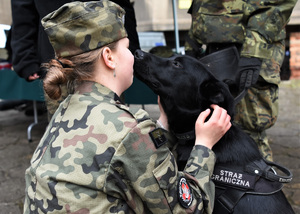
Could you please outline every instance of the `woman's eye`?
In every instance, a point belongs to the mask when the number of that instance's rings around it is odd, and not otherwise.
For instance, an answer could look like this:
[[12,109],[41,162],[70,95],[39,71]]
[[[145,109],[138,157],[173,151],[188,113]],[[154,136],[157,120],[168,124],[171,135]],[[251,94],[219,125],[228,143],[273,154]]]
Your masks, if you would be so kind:
[[182,67],[181,63],[177,61],[173,61],[172,64],[174,67],[178,68],[182,68]]

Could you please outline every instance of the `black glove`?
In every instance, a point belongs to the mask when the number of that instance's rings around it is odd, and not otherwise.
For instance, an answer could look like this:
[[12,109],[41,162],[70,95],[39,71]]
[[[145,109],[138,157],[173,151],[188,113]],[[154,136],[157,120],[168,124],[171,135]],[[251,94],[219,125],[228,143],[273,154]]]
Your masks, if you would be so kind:
[[257,82],[259,75],[262,62],[259,58],[251,58],[241,57],[239,61],[238,68],[238,72],[237,79],[236,81],[240,91],[241,91],[246,88],[247,89],[249,88]]

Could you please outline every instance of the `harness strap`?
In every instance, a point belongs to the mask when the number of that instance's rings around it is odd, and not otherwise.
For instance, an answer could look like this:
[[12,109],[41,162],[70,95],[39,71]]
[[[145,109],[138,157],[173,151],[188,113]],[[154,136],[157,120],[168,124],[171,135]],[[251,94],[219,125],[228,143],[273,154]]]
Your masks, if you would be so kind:
[[246,193],[245,191],[241,191],[236,189],[228,188],[216,199],[218,200],[215,200],[214,213],[230,214],[231,213],[234,211],[234,208],[239,201]]
[[246,77],[245,85],[244,85],[242,90],[234,99],[234,105],[236,106],[243,98],[246,94],[248,89],[251,87],[251,84],[254,74],[253,72],[247,72]]
[[[234,106],[235,106],[243,99],[247,92],[248,88],[244,88],[239,94],[240,95],[237,95],[234,99]],[[247,78],[248,80],[248,77]]]
[[[253,162],[253,164],[247,165],[245,169],[245,171],[249,172],[250,173],[254,173],[263,177],[271,181],[274,181],[282,183],[287,183],[291,182],[293,175],[291,171],[285,167],[282,166],[273,162],[272,162],[265,160],[261,159],[263,160],[258,160]],[[272,170],[272,166],[276,167],[278,169],[286,175],[279,175]]]

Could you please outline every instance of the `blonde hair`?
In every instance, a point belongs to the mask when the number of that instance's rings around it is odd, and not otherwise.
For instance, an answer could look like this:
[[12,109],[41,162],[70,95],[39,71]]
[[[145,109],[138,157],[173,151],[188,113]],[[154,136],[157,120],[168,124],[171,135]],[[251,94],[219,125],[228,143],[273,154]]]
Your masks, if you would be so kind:
[[[43,84],[44,90],[51,100],[59,100],[62,96],[62,87],[67,86],[67,90],[68,94],[73,93],[75,88],[77,84],[84,80],[92,80],[94,75],[94,71],[96,62],[101,56],[103,47],[101,48],[74,56],[70,57],[55,59],[51,60],[47,63],[42,64],[42,67],[47,70],[47,74],[43,80]],[[106,46],[112,50],[116,49],[117,41]]]

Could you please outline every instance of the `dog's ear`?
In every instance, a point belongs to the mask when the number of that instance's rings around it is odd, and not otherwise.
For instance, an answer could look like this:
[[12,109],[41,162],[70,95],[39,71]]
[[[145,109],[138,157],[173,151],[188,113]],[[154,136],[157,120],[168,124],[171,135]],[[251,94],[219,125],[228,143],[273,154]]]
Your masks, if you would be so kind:
[[223,93],[222,92],[222,88],[221,90],[219,83],[215,81],[208,81],[201,84],[201,86],[199,88],[199,93],[204,97],[211,103],[209,104],[219,104],[224,102],[225,98]]
[[[229,90],[227,86],[227,85],[222,82],[214,80],[210,80],[205,82],[199,87],[199,95],[204,100],[199,100],[198,103],[202,104],[202,109],[207,108],[209,108],[211,104],[215,104],[227,110],[227,112],[233,119],[234,115],[234,111],[235,107],[234,103],[234,99]],[[203,102],[204,103],[208,104],[203,106]]]

